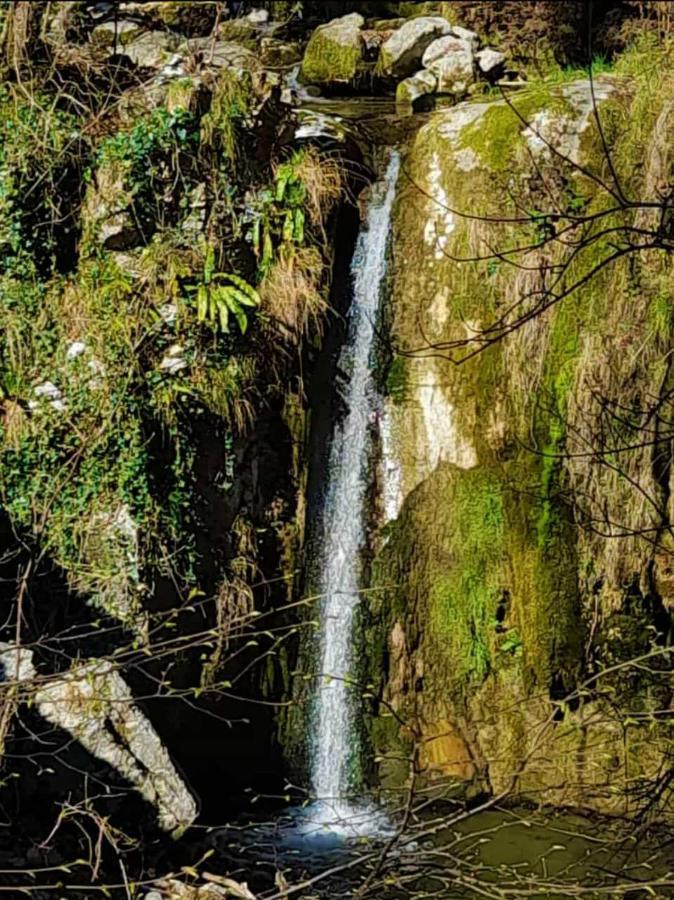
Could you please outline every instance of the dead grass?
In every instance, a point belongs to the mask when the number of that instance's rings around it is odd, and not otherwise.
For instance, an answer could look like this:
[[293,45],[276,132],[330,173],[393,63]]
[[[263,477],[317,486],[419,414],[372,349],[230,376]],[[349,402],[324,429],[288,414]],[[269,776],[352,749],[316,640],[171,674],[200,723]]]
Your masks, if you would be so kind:
[[192,382],[202,401],[214,414],[226,422],[239,434],[245,434],[255,421],[260,398],[256,385],[257,371],[255,360],[251,357],[238,358],[232,356],[223,367],[210,366],[202,367],[196,366],[192,376]]
[[276,326],[299,342],[303,336],[311,334],[320,334],[329,307],[321,292],[324,269],[324,262],[318,248],[296,248],[279,256],[261,285],[260,292],[262,310]]
[[315,148],[306,148],[299,158],[295,166],[295,173],[305,187],[307,194],[307,202],[306,206],[309,220],[312,225],[321,229],[328,216],[343,195],[344,183],[344,173],[342,165],[338,158],[322,154]]

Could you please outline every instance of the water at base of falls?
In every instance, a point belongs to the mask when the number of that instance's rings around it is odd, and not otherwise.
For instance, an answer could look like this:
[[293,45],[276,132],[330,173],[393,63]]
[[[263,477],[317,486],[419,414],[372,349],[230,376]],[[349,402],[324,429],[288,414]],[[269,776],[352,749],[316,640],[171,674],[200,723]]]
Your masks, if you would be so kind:
[[374,185],[352,263],[353,293],[346,340],[338,366],[348,376],[343,396],[347,412],[335,426],[330,449],[320,548],[317,561],[319,592],[322,598],[320,612],[320,646],[312,741],[312,785],[316,802],[311,806],[302,826],[355,837],[386,830],[383,813],[365,805],[352,804],[349,799],[360,791],[359,761],[360,753],[356,698],[350,681],[354,676],[355,621],[361,585],[360,558],[364,546],[367,522],[366,507],[372,424],[379,403],[371,368],[377,316],[387,267],[387,247],[399,168],[399,154],[393,150],[383,179]]

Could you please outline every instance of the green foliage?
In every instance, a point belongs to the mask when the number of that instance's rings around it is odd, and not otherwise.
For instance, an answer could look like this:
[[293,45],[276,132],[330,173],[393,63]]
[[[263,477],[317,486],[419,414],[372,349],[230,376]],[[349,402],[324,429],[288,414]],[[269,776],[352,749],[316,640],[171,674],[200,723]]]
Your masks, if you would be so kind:
[[613,72],[614,68],[612,61],[601,55],[595,55],[592,60],[590,66],[572,66],[568,65],[564,66],[552,65],[545,74],[545,83],[551,85],[558,84],[562,84],[587,78],[591,72],[593,77]]
[[85,149],[76,118],[59,109],[52,99],[38,92],[28,98],[9,85],[0,85],[0,271],[29,277],[37,261],[45,268],[56,249],[56,234],[54,226],[70,198],[64,198],[64,191],[74,190],[68,179]]
[[121,162],[130,185],[134,189],[143,184],[149,176],[148,167],[157,157],[191,145],[195,146],[196,134],[194,127],[194,118],[191,113],[181,108],[171,111],[162,106],[136,121],[130,129],[121,131],[103,141],[97,153],[96,159],[97,165],[105,165],[114,162]]
[[230,314],[234,317],[242,334],[246,333],[248,325],[247,309],[259,306],[260,300],[258,292],[242,278],[234,273],[215,272],[215,252],[213,247],[209,245],[206,250],[203,277],[197,285],[188,285],[186,289],[195,295],[197,316],[199,323],[207,323],[214,329],[228,334]]
[[406,358],[401,356],[395,356],[392,361],[387,375],[386,386],[388,394],[392,399],[394,403],[403,403],[408,393],[409,387],[409,377],[408,366]]
[[301,177],[301,167],[305,157],[306,150],[299,150],[294,152],[290,159],[277,168],[274,185],[259,192],[252,210],[253,222],[251,232],[251,240],[258,262],[259,277],[264,277],[269,271],[276,256],[286,248],[304,244],[306,235],[306,220],[307,188]]
[[[199,136],[195,116],[181,108],[170,110],[165,107],[159,107],[135,121],[133,125],[104,140],[98,149],[95,160],[97,191],[91,198],[95,206],[105,205],[127,210],[145,240],[151,235],[157,225],[167,224],[172,215],[176,217],[181,193],[188,184],[197,150]],[[91,167],[85,174],[86,181],[92,181],[95,171]]]
[[212,97],[209,111],[201,120],[201,140],[204,145],[222,153],[225,163],[231,166],[237,159],[237,143],[240,130],[244,125],[249,115],[253,96],[253,91],[249,76],[245,74],[241,76],[229,69],[224,69],[220,74]]

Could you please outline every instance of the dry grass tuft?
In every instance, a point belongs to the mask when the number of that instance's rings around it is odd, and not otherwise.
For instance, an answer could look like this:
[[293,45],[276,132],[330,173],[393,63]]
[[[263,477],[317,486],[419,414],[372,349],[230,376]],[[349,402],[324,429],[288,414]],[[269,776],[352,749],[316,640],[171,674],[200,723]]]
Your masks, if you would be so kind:
[[216,415],[228,423],[233,430],[240,434],[244,434],[250,429],[256,418],[256,408],[259,404],[259,392],[256,386],[257,367],[253,357],[236,358],[232,356],[224,366],[213,366],[197,367],[192,376],[192,381],[204,404]]
[[28,426],[29,418],[24,408],[18,403],[6,398],[0,406],[0,423],[2,426],[4,442],[7,446],[14,450],[18,449],[25,429]]
[[280,254],[260,287],[261,307],[275,325],[299,341],[302,337],[312,333],[321,333],[323,322],[329,307],[322,294],[320,286],[322,281],[324,264],[321,254],[316,248],[295,248],[292,252]]
[[312,225],[322,229],[322,225],[331,211],[343,196],[344,182],[344,173],[342,165],[338,158],[322,154],[315,148],[306,148],[299,157],[295,166],[295,173],[305,187],[307,194],[307,211],[309,220]]

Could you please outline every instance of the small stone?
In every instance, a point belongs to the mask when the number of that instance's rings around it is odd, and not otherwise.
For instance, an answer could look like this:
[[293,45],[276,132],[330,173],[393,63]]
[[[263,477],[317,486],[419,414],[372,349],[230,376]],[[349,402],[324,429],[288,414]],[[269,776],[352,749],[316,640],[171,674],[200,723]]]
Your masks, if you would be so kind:
[[34,388],[34,395],[41,400],[46,400],[55,410],[62,411],[65,407],[62,398],[62,392],[52,381],[45,381]]
[[66,353],[66,360],[73,360],[77,358],[83,354],[86,350],[86,344],[81,341],[75,341],[70,344]]
[[173,345],[162,360],[160,364],[160,369],[168,374],[175,374],[187,368],[188,363],[184,356],[184,348],[180,345]]
[[158,314],[165,324],[171,326],[175,324],[177,317],[177,306],[172,303],[167,303],[158,309]]
[[255,25],[262,25],[267,23],[269,19],[269,14],[268,10],[262,9],[254,9],[245,17],[247,21]]
[[87,11],[90,17],[97,20],[110,14],[114,9],[114,2],[95,2],[88,5]]
[[476,54],[477,65],[482,73],[489,77],[497,77],[503,70],[506,60],[505,54],[492,48],[485,48]]

